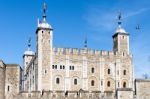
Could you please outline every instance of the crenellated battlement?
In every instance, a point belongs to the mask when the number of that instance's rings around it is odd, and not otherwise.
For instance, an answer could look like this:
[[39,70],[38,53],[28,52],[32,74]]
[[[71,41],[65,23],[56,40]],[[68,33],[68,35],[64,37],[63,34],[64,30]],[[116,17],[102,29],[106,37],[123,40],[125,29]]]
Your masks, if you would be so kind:
[[112,51],[100,50],[86,49],[71,48],[53,48],[54,55],[55,54],[65,54],[65,55],[69,54],[67,55],[71,54],[78,55],[76,54],[81,55],[87,54],[90,55],[94,55],[107,56],[113,56],[114,54],[114,52]]

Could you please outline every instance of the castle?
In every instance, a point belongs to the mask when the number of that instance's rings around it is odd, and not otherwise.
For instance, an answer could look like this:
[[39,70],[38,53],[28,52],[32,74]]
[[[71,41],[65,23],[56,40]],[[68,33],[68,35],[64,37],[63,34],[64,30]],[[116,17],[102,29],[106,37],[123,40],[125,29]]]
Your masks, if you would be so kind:
[[85,41],[85,46],[83,49],[69,48],[53,48],[53,29],[51,25],[46,21],[46,4],[44,4],[43,11],[43,17],[42,21],[38,21],[36,32],[36,52],[33,52],[30,47],[31,45],[29,39],[28,49],[24,53],[23,57],[24,63],[24,69],[22,70],[19,65],[15,64],[5,64],[1,59],[0,64],[0,74],[4,76],[0,76],[0,99],[14,99],[13,97],[22,97],[19,99],[26,99],[35,97],[35,99],[46,99],[41,97],[47,97],[54,99],[66,99],[64,98],[73,99],[79,99],[77,98],[86,99],[86,98],[93,99],[138,99],[150,99],[150,94],[146,91],[150,89],[150,80],[139,79],[135,80],[134,75],[134,71],[133,58],[130,52],[129,47],[129,33],[125,31],[125,30],[122,26],[122,21],[121,14],[119,14],[118,19],[118,26],[115,32],[112,36],[113,42],[113,46],[112,51],[94,50],[87,48],[87,41]]

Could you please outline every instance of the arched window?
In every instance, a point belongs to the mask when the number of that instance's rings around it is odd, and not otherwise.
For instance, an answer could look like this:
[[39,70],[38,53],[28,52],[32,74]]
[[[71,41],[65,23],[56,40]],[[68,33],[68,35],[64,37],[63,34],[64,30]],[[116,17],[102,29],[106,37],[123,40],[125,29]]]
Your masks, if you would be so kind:
[[91,68],[91,72],[94,73],[94,68]]
[[110,81],[107,82],[107,87],[110,87]]
[[74,85],[77,85],[77,79],[74,79]]
[[56,78],[56,84],[59,84],[60,83],[60,79],[58,78]]
[[123,74],[126,75],[126,70],[125,71],[124,69]]
[[123,83],[123,88],[126,88],[126,82]]
[[91,86],[94,86],[95,83],[93,79],[91,82]]
[[108,74],[110,74],[110,69],[108,69]]

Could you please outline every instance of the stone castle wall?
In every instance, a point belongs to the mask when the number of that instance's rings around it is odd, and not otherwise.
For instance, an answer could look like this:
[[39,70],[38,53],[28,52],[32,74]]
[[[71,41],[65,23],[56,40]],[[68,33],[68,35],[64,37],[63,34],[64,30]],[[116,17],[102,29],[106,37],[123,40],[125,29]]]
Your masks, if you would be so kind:
[[6,66],[3,62],[3,61],[0,60],[0,99],[4,99],[5,91],[5,72]]
[[[103,51],[84,49],[78,50],[80,49],[62,48],[53,48],[53,56],[52,75],[53,79],[52,82],[53,90],[59,91],[58,90],[64,91],[65,90],[73,91],[77,91],[82,88],[82,89],[90,91],[103,91],[101,92],[108,91],[114,91],[116,87],[117,88],[123,88],[124,81],[126,83],[125,87],[130,88],[134,87],[133,86],[132,77],[133,77],[132,72],[133,74],[132,67],[132,59],[131,55],[122,56],[120,53],[115,53],[112,51]],[[60,80],[60,84],[56,84],[56,80],[57,76]],[[74,79],[77,79],[78,83],[79,84],[74,85]],[[107,82],[110,81],[110,87],[108,87]],[[94,81],[94,86],[91,86],[92,81]],[[124,76],[123,71],[126,70],[126,74]],[[110,74],[108,74],[108,69],[110,69]],[[94,68],[94,70],[92,73],[92,68]],[[73,70],[69,68],[72,68],[73,65]],[[64,65],[64,70],[63,68]]]
[[21,84],[20,82],[21,82],[20,78],[21,74],[20,76],[21,72],[20,74],[21,71],[20,66],[16,64],[7,64],[6,67],[5,76],[6,74],[5,79],[5,98],[8,99],[16,95],[20,92],[20,88]]
[[136,79],[135,82],[135,89],[136,99],[150,99],[150,79]]

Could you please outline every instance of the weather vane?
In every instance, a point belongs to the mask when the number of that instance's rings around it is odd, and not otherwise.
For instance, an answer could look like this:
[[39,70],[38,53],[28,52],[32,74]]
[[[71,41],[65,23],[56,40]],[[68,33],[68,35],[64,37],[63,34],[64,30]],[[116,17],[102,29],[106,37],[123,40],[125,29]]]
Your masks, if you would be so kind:
[[46,20],[46,14],[47,6],[45,2],[44,1],[43,8],[43,18],[45,22]]
[[31,46],[31,37],[29,37],[28,44],[29,49]]
[[84,43],[85,44],[84,47],[87,48],[87,38],[86,36]]
[[118,18],[118,24],[121,25],[122,21],[121,23],[122,16],[121,11],[119,11]]

